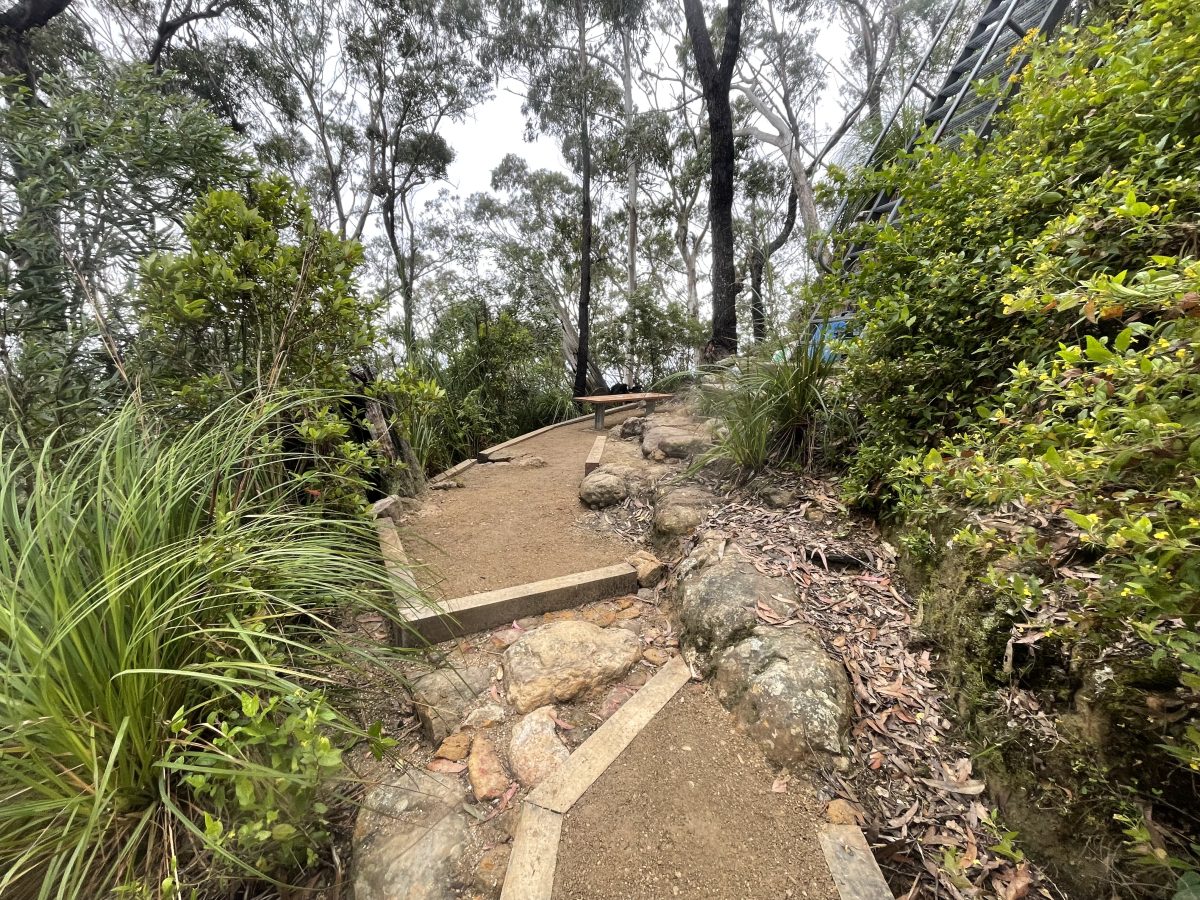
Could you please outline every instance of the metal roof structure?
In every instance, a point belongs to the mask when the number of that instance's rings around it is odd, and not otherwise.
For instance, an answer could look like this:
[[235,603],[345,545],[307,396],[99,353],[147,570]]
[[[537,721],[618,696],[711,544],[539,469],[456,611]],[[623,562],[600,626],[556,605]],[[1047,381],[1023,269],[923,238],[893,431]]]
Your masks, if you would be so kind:
[[[907,84],[895,111],[877,138],[864,164],[867,170],[881,166],[881,153],[903,110],[916,105],[922,112],[921,123],[903,145],[908,152],[922,139],[956,147],[969,131],[984,138],[991,132],[997,111],[1015,94],[1020,81],[1014,77],[1029,61],[1031,36],[1052,34],[1067,14],[1074,0],[988,0],[939,88],[935,91],[924,82],[934,75],[932,62],[943,49],[952,23],[961,12],[965,0],[957,0],[939,26],[927,52]],[[854,209],[845,199],[833,218],[836,223],[893,222],[904,199],[898,187],[881,190]],[[853,267],[863,248],[852,241],[842,248],[843,267]],[[981,94],[978,86],[995,81],[999,89]]]

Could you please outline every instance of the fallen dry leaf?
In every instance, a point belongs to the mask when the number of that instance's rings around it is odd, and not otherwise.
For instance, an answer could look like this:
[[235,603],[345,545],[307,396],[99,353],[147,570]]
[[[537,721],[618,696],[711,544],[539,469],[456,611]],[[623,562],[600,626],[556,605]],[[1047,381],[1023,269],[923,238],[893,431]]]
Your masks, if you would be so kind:
[[465,763],[439,758],[434,758],[427,764],[426,769],[432,772],[446,774],[458,774],[464,772],[467,767]]

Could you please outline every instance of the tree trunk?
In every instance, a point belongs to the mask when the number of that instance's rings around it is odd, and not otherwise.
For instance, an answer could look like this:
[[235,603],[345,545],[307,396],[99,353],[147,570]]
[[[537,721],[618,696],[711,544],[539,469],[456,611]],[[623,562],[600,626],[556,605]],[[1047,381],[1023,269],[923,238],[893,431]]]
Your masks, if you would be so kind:
[[[627,281],[628,303],[631,315],[626,327],[626,362],[624,375],[626,384],[633,384],[637,379],[634,363],[632,307],[637,288],[638,212],[637,207],[638,171],[637,157],[632,151],[632,147],[627,145],[629,156],[626,205],[628,232],[627,249],[628,262],[627,269]],[[627,139],[632,143],[634,116],[632,86],[631,27],[627,25],[622,29],[623,61],[623,101]]]
[[736,292],[733,215],[735,151],[732,114],[729,100],[730,82],[739,51],[743,0],[728,0],[725,33],[720,62],[716,59],[700,0],[684,0],[686,20],[709,120],[711,149],[709,199],[709,212],[712,231],[712,331],[709,353],[715,359],[737,352]]
[[573,390],[576,396],[586,395],[588,386],[590,311],[592,239],[591,154],[588,101],[586,87],[587,72],[586,29],[586,13],[584,0],[577,0],[578,45],[580,88],[580,146],[582,161],[581,184],[581,244],[578,343]]
[[749,262],[751,286],[751,316],[754,341],[761,344],[766,338],[766,323],[765,306],[762,293],[762,281],[764,270],[771,256],[785,245],[795,226],[798,202],[796,191],[792,190],[789,195],[787,212],[783,226],[779,234],[765,246],[757,244],[752,251]]

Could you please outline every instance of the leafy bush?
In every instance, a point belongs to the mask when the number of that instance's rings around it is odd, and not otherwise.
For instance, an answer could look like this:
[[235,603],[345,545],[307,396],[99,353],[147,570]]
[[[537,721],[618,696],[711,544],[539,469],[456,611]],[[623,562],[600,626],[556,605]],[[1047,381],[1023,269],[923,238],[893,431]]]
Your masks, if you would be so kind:
[[1007,379],[1015,364],[1040,360],[1065,340],[1120,330],[1114,322],[1079,322],[1064,312],[1009,314],[1007,295],[1039,296],[1069,290],[1095,276],[1142,268],[1152,254],[1183,255],[1195,239],[1194,220],[1200,209],[1200,145],[1193,139],[1200,127],[1200,95],[1194,89],[1200,70],[1194,47],[1200,12],[1183,0],[1155,0],[1066,36],[1038,53],[1022,77],[1022,90],[985,145],[971,138],[958,151],[922,143],[894,167],[869,178],[874,187],[902,184],[903,214],[893,226],[859,235],[870,244],[857,270],[822,282],[827,304],[856,306],[857,339],[848,350],[847,381],[863,412],[867,434],[852,468],[853,487],[860,499],[885,498],[899,458],[957,432]]
[[203,197],[185,223],[186,252],[154,255],[144,260],[138,292],[142,326],[131,367],[148,396],[172,407],[177,420],[189,423],[245,391],[317,391],[329,396],[324,404],[295,406],[295,436],[308,451],[295,457],[301,487],[329,504],[355,511],[365,498],[363,479],[384,464],[350,397],[360,392],[351,371],[368,355],[375,340],[376,305],[361,298],[354,279],[363,249],[318,226],[308,200],[283,177],[254,180],[245,192],[215,191]]
[[328,779],[338,771],[342,750],[369,736],[338,708],[337,686],[384,651],[344,638],[331,617],[342,612],[395,616],[382,589],[389,585],[371,522],[317,505],[297,505],[284,474],[295,462],[285,450],[298,401],[276,402],[227,403],[182,432],[159,428],[151,410],[130,404],[61,456],[8,442],[0,459],[0,797],[0,892],[64,898],[102,897],[119,888],[146,895],[174,895],[214,878],[283,877],[315,861],[327,838]]
[[[872,235],[860,269],[823,286],[828,304],[857,300],[856,337],[849,342],[846,383],[864,416],[864,440],[851,465],[850,493],[917,526],[926,549],[940,551],[946,534],[983,567],[978,587],[998,621],[1013,623],[1011,649],[1037,641],[1040,655],[1061,660],[1065,697],[1079,689],[1082,673],[1119,665],[1153,675],[1129,680],[1135,732],[1154,736],[1132,748],[1103,747],[1123,768],[1105,796],[1140,859],[1169,870],[1189,869],[1200,857],[1194,802],[1200,795],[1200,737],[1196,716],[1200,685],[1200,480],[1200,376],[1196,364],[1200,283],[1195,222],[1200,211],[1200,58],[1195,51],[1200,9],[1182,0],[1153,0],[1126,7],[1035,52],[1017,98],[986,145],[969,138],[958,152],[924,144],[872,182],[900,184],[904,199],[900,220]],[[1011,659],[979,660],[999,683],[1012,678]],[[1146,710],[1161,700],[1172,714],[1147,720]]]

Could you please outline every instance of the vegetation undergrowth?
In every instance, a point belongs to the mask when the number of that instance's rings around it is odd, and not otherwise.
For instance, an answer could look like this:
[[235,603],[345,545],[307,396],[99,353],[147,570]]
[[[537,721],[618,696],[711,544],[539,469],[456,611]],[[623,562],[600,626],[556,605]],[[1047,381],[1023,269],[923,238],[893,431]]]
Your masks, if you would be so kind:
[[1036,51],[1016,97],[987,143],[970,136],[959,149],[923,144],[870,182],[901,187],[904,215],[872,235],[860,268],[822,281],[821,298],[830,308],[855,307],[843,384],[861,416],[861,443],[851,462],[848,487],[852,499],[909,525],[909,548],[933,563],[950,548],[966,553],[1000,638],[980,664],[990,685],[1040,691],[1045,707],[1066,714],[1086,703],[1106,722],[1100,742],[1079,753],[1110,773],[1084,797],[1053,801],[1083,834],[1124,831],[1126,856],[1109,861],[1112,881],[1136,893],[1168,891],[1200,862],[1200,729],[1200,367],[1200,239],[1200,93],[1200,9],[1179,0],[1128,4]]
[[770,464],[794,461],[812,464],[843,420],[842,411],[837,407],[831,381],[836,363],[822,329],[796,332],[790,340],[762,346],[754,352],[709,369],[700,385],[700,410],[722,420],[720,439],[696,464],[701,466],[719,458],[732,462],[748,476]]
[[315,501],[286,474],[302,460],[288,450],[299,398],[269,399],[231,400],[187,428],[164,428],[152,409],[131,402],[61,454],[6,439],[0,459],[0,851],[0,895],[52,898],[226,895],[241,879],[286,879],[318,863],[328,844],[328,810],[339,792],[342,752],[365,740],[378,753],[388,746],[377,725],[363,727],[342,709],[346,683],[389,652],[339,629],[339,620],[368,611],[389,620],[391,589],[370,520]]

